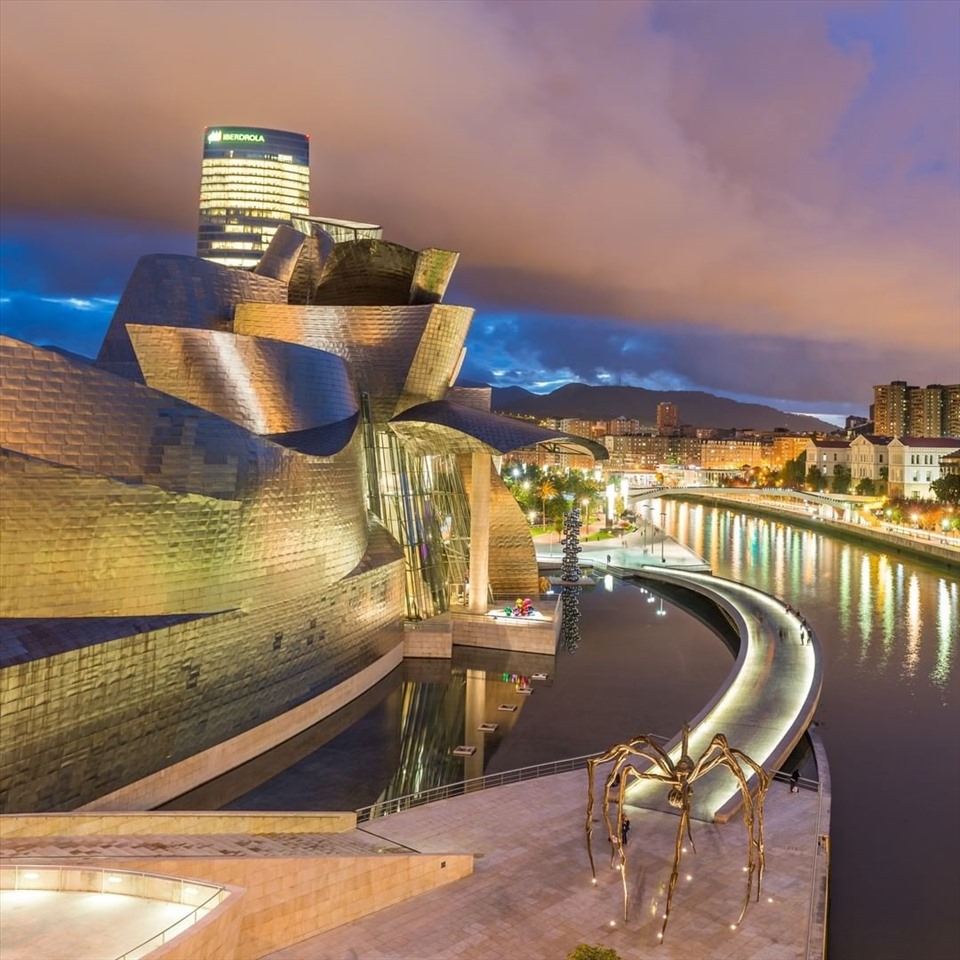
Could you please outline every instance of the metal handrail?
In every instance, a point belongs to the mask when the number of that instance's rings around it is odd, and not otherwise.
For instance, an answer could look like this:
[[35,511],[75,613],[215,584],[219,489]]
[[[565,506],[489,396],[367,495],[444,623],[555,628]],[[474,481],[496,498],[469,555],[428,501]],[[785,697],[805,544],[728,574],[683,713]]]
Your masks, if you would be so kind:
[[[585,769],[587,761],[600,755],[594,753],[586,755],[518,768],[428,789],[375,803],[356,810],[358,824],[377,818],[463,794],[580,769]],[[650,735],[651,739],[668,742],[669,738],[657,735]]]
[[[146,955],[158,947],[165,945],[168,941],[167,937],[174,929],[178,931],[169,938],[171,939],[195,924],[223,901],[226,891],[221,887],[205,901],[196,907],[188,914],[158,933],[129,950],[115,958],[115,960],[135,960]],[[197,916],[203,911],[202,916]],[[149,950],[144,949],[149,946]]]
[[376,818],[467,793],[555,774],[585,768],[586,762],[597,754],[589,754],[584,756],[524,767],[427,789],[399,797],[377,802],[356,810],[358,824]]

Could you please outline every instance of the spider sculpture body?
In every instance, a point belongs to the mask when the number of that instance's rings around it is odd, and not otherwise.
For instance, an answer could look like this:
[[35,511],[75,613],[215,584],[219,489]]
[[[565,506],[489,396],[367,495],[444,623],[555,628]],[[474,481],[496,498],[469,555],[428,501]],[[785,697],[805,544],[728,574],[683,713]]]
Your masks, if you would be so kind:
[[[726,767],[736,779],[743,798],[743,815],[747,836],[746,893],[737,923],[742,920],[750,900],[756,876],[756,897],[759,901],[764,867],[763,804],[770,781],[769,775],[743,752],[729,746],[723,734],[716,734],[698,760],[694,761],[688,753],[689,725],[683,724],[680,758],[675,763],[666,751],[648,736],[639,736],[625,744],[617,745],[587,762],[589,780],[586,826],[587,849],[594,881],[596,877],[592,846],[595,770],[598,765],[614,761],[604,783],[604,819],[621,874],[625,922],[628,914],[628,894],[625,846],[623,832],[625,796],[630,780],[661,782],[669,788],[667,802],[680,811],[672,871],[670,877],[660,939],[664,938],[670,914],[673,894],[678,880],[683,838],[686,833],[695,854],[690,824],[692,784],[720,765]],[[748,779],[755,774],[757,782],[752,792],[748,785]],[[610,803],[616,803],[615,822],[610,813]]]

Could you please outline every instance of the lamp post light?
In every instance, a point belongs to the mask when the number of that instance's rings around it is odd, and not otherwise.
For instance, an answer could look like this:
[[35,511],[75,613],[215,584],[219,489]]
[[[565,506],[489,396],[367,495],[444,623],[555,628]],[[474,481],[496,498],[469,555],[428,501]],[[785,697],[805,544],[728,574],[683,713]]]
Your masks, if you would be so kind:
[[584,509],[585,523],[585,536],[589,534],[589,529],[590,517],[589,510],[590,500],[587,498],[583,498],[581,502]]
[[665,511],[661,511],[660,518],[661,516],[661,559],[662,563],[665,563],[665,541],[666,537],[665,530],[665,519],[666,515]]

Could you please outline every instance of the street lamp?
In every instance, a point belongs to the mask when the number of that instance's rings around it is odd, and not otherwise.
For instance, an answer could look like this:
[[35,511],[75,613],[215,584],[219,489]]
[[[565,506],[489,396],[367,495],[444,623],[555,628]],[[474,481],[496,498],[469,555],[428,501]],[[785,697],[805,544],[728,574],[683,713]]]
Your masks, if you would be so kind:
[[584,509],[585,515],[585,536],[589,534],[589,521],[590,523],[589,508],[590,500],[587,498],[583,498],[581,502]]
[[666,537],[665,532],[665,519],[666,515],[665,511],[661,511],[660,518],[661,516],[661,559],[662,563],[665,563],[665,556],[664,552],[665,548],[665,541]]

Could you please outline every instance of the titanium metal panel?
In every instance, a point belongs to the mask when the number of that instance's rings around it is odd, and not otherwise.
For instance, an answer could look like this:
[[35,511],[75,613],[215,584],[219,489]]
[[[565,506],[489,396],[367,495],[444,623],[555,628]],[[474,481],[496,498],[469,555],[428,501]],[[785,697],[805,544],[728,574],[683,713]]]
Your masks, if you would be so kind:
[[[539,597],[539,575],[535,549],[530,532],[530,525],[522,510],[491,462],[489,557],[489,583],[494,596],[508,596]],[[472,495],[472,462],[470,456],[457,458],[465,489]]]
[[137,379],[141,378],[135,355],[126,330],[126,325],[132,323],[230,331],[234,306],[241,301],[284,303],[287,298],[287,285],[279,280],[193,257],[178,255],[149,255],[140,258],[125,288],[102,344],[96,361],[97,365],[112,372]]
[[281,224],[277,229],[262,257],[252,272],[257,275],[281,281],[285,284],[289,283],[307,237],[289,225]]
[[281,434],[328,426],[354,418],[359,412],[357,394],[348,368],[343,359],[327,352],[285,342],[220,332],[169,327],[129,325],[127,329],[148,385],[230,420],[259,435]]
[[362,445],[358,435],[336,456],[321,459],[284,449],[214,415],[149,388],[9,338],[1,338],[0,352],[4,373],[0,395],[0,438],[3,493],[0,615],[16,617],[131,616],[214,612],[321,589],[349,573],[363,555],[367,540],[367,520],[362,483]]
[[503,454],[530,446],[545,444],[566,452],[591,455],[596,459],[606,459],[609,453],[603,445],[588,439],[540,427],[534,424],[445,400],[420,404],[406,409],[391,419],[390,426],[400,436],[424,450],[435,444],[448,451]]
[[364,239],[336,244],[325,261],[321,277],[313,296],[313,303],[329,305],[405,305],[410,303],[411,289],[417,265],[418,252],[397,244],[375,239]]
[[342,356],[350,366],[358,391],[369,395],[373,421],[383,423],[406,405],[442,397],[456,368],[473,312],[471,308],[445,305],[415,306],[308,306],[244,303],[237,306],[234,324],[235,333],[297,343]]
[[459,253],[437,248],[428,248],[421,251],[418,255],[408,301],[412,304],[441,303],[459,258]]

